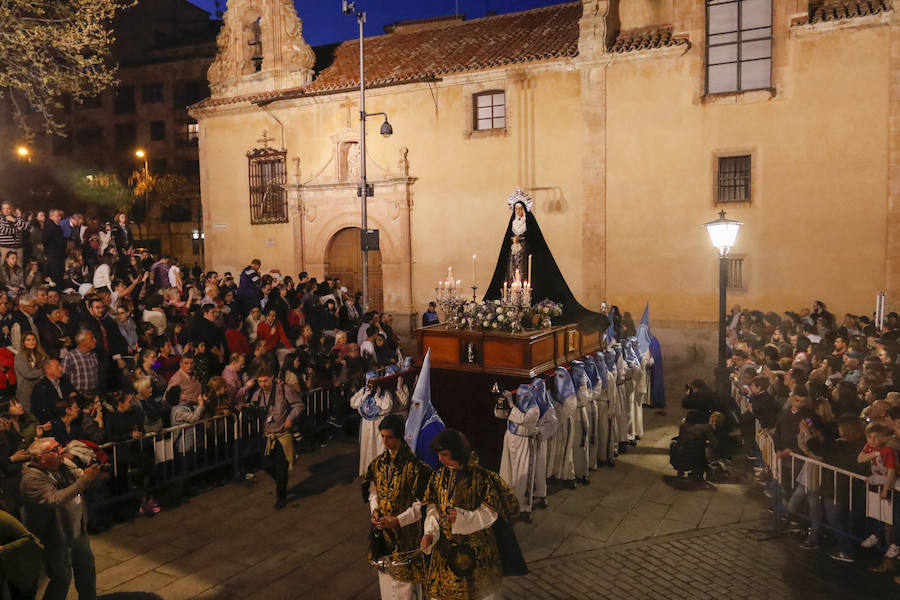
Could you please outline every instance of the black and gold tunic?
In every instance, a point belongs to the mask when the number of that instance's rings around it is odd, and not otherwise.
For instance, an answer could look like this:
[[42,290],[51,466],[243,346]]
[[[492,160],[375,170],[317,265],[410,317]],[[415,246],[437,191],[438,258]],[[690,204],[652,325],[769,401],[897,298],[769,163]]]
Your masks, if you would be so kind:
[[[396,517],[412,506],[413,501],[422,501],[432,470],[425,464],[403,443],[392,461],[389,451],[385,450],[369,464],[363,480],[374,485],[378,500],[378,507],[383,517]],[[399,560],[399,553],[418,549],[422,535],[422,526],[420,521],[408,526],[383,530],[386,539],[394,549],[392,555],[393,560]],[[425,582],[425,569],[424,560],[421,554],[408,564],[391,568],[389,574],[397,580],[419,583]],[[370,556],[371,561],[381,557]]]
[[509,521],[520,510],[514,493],[496,473],[479,466],[477,457],[473,451],[465,469],[442,468],[432,474],[425,497],[426,504],[435,504],[438,510],[441,539],[436,540],[431,556],[425,592],[426,597],[444,600],[471,600],[482,598],[499,590],[502,580],[501,562],[493,531],[491,527],[466,535],[454,535],[447,514],[453,508],[472,511],[484,504],[497,513],[499,518]]

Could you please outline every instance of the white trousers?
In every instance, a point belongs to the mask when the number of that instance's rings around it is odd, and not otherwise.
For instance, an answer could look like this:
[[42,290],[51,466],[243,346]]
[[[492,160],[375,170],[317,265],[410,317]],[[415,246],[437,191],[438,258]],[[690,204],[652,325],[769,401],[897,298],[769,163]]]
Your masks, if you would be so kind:
[[421,584],[414,583],[395,580],[386,572],[380,571],[378,572],[381,600],[421,600],[422,596],[422,588]]

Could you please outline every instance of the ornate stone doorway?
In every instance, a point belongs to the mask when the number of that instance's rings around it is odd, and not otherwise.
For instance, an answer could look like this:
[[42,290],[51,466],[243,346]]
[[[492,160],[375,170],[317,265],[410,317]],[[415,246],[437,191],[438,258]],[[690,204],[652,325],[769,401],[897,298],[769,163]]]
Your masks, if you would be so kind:
[[[329,241],[326,254],[325,273],[326,277],[340,278],[342,284],[352,292],[361,291],[362,253],[360,249],[360,228],[349,227],[340,230]],[[382,259],[380,251],[369,251],[369,306],[371,310],[383,311],[383,288]]]

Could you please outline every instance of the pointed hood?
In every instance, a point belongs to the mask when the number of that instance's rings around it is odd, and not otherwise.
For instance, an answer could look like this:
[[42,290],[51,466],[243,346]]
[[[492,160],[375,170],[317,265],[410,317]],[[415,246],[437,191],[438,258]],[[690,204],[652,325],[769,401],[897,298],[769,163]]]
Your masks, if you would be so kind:
[[575,387],[569,372],[563,367],[556,367],[554,371],[553,383],[549,390],[551,397],[556,403],[561,404],[565,403],[567,399],[575,396]]
[[587,377],[584,362],[579,360],[571,362],[571,375],[575,389],[577,390],[586,384],[589,389],[592,387],[590,382]]
[[588,355],[583,358],[585,373],[589,381],[592,388],[596,389],[599,379],[599,375],[596,363],[594,359],[591,355]]
[[638,357],[642,357],[649,349],[650,345],[649,312],[649,302],[647,302],[637,330],[637,351]]
[[436,434],[445,429],[445,426],[431,402],[430,375],[430,348],[426,353],[410,403],[409,415],[406,422],[405,432],[405,439],[410,448],[425,462],[433,467],[438,465],[437,457],[428,450],[428,446]]
[[608,385],[608,375],[609,371],[606,360],[604,351],[597,351],[595,354],[595,363],[597,367],[600,382],[603,389],[607,389]]
[[531,381],[532,393],[534,398],[539,408],[541,417],[551,408],[550,400],[547,393],[546,383],[542,378],[536,377]]

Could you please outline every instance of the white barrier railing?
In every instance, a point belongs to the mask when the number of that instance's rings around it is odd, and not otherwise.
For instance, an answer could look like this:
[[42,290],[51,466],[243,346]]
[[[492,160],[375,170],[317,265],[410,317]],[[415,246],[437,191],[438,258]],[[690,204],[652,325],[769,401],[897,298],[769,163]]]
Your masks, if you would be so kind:
[[[803,484],[809,490],[816,493],[821,491],[820,484],[823,472],[827,471],[831,473],[832,498],[839,498],[839,486],[846,486],[849,512],[854,510],[854,487],[865,490],[865,509],[867,517],[888,524],[893,524],[893,503],[900,488],[900,480],[896,481],[886,499],[881,499],[878,491],[872,491],[871,486],[883,486],[885,482],[884,478],[879,476],[867,476],[834,466],[802,454],[792,452],[790,456],[790,477],[787,481],[792,492],[802,474]],[[761,430],[757,424],[757,434],[756,439],[764,465],[770,469],[773,480],[781,484],[783,463],[776,456],[774,442],[765,430]],[[780,501],[776,501],[776,514],[784,509]],[[846,482],[838,483],[839,476],[846,478]]]

